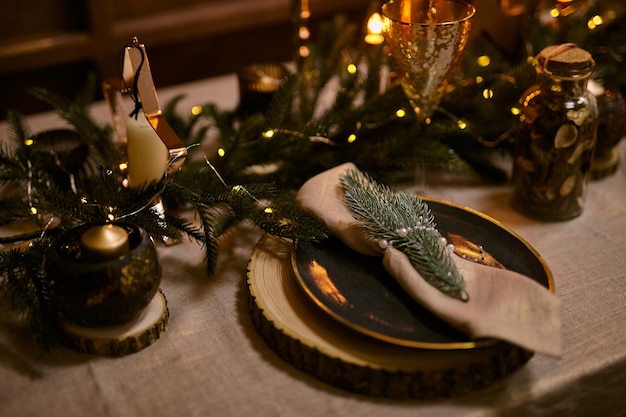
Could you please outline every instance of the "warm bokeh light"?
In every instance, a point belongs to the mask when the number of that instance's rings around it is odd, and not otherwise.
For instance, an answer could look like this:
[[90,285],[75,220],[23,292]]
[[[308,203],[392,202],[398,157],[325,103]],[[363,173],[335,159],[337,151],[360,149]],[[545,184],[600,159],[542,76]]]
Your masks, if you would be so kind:
[[307,40],[310,38],[310,33],[309,29],[305,26],[301,26],[298,31],[298,35],[300,39]]
[[478,56],[477,61],[478,65],[482,67],[486,67],[489,66],[491,61],[489,56],[485,55],[483,55],[479,57]]
[[310,54],[309,48],[306,46],[301,46],[299,49],[299,56],[303,58],[305,58],[309,56]]
[[598,26],[602,25],[604,23],[602,17],[598,15],[594,15],[591,19],[590,18],[587,24],[588,28],[593,30],[594,29]]

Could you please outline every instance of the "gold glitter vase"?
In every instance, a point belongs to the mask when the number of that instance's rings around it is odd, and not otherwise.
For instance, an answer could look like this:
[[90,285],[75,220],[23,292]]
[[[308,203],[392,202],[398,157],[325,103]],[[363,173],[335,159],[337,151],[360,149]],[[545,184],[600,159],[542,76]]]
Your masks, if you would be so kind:
[[391,61],[405,93],[414,108],[419,121],[423,121],[430,117],[437,107],[450,81],[459,68],[465,48],[469,40],[471,23],[471,19],[475,13],[475,7],[460,0],[392,0],[382,5],[383,31],[386,47]]

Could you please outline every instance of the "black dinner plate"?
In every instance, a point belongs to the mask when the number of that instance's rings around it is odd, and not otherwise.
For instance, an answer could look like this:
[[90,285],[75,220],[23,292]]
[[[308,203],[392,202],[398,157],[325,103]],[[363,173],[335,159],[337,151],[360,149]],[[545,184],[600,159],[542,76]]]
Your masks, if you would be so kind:
[[[316,243],[299,241],[294,244],[292,255],[292,264],[298,282],[308,296],[327,314],[352,329],[375,338],[403,346],[427,349],[468,349],[494,344],[494,340],[472,340],[435,316],[410,297],[384,268],[380,257],[362,255],[353,251],[336,238],[330,238]],[[462,253],[469,257],[483,257],[491,266],[509,269],[527,276],[552,291],[553,285],[551,272],[542,257],[522,238],[487,215],[471,209],[440,200],[424,198],[433,213],[439,232],[457,247],[457,253]]]

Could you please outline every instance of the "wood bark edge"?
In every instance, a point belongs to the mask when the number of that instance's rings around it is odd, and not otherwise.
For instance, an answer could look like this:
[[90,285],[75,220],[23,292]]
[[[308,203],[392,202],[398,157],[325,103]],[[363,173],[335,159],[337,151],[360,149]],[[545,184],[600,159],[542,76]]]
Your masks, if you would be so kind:
[[119,357],[134,353],[146,348],[158,340],[166,328],[169,318],[169,310],[167,306],[167,299],[160,289],[155,296],[153,308],[159,308],[158,315],[156,319],[145,325],[139,327],[131,334],[118,337],[108,335],[100,337],[93,335],[93,328],[89,334],[85,334],[74,326],[66,325],[62,325],[63,333],[63,343],[68,347],[82,353],[106,356]]

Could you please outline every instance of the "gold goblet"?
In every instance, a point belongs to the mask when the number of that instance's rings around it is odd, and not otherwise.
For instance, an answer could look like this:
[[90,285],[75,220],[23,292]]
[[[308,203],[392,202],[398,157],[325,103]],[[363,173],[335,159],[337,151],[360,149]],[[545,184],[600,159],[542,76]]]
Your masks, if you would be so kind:
[[384,28],[383,32],[391,61],[396,71],[404,91],[415,110],[417,118],[420,123],[430,117],[436,109],[450,81],[459,67],[463,52],[469,40],[471,19],[475,12],[475,7],[461,0],[390,0],[382,6]]

